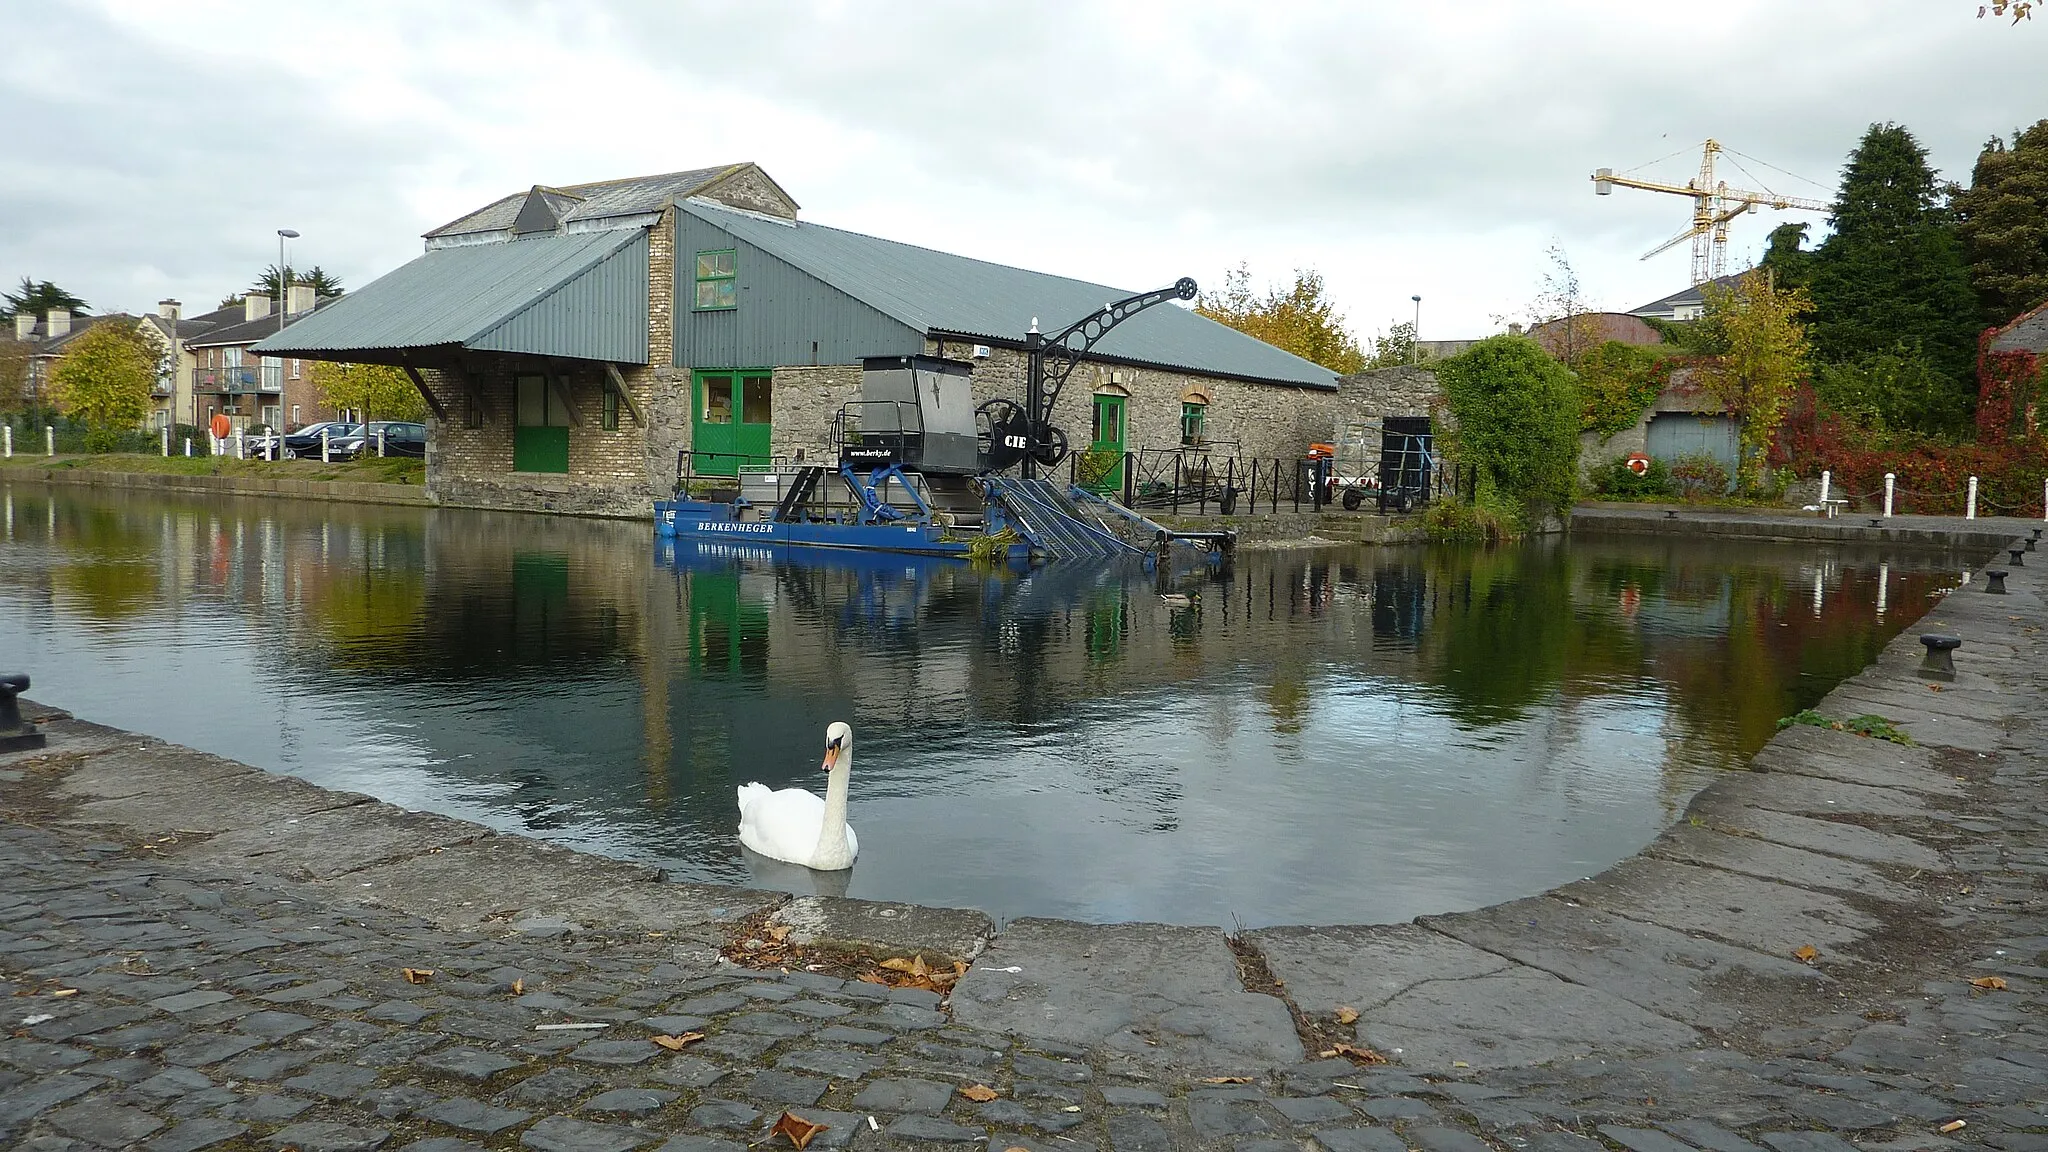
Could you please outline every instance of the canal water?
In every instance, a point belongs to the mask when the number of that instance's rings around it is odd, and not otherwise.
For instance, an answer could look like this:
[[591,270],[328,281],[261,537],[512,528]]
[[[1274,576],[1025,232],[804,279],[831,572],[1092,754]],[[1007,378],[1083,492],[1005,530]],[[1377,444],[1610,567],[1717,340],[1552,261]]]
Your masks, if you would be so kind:
[[[1551,539],[1516,547],[1243,553],[1229,571],[1181,571],[1162,585],[1142,572],[1059,565],[1023,575],[881,555],[783,555],[743,545],[657,544],[650,524],[249,499],[186,499],[0,482],[0,669],[31,672],[34,697],[91,718],[317,782],[669,869],[673,877],[981,908],[994,915],[1221,924],[1384,922],[1518,898],[1601,870],[1648,842],[1716,772],[1740,767],[1786,715],[1811,705],[1956,581],[1961,561],[1940,554],[1638,537]],[[851,815],[863,851],[851,874],[818,875],[753,859],[736,844],[736,784],[822,788],[822,732],[835,719],[856,730]]]

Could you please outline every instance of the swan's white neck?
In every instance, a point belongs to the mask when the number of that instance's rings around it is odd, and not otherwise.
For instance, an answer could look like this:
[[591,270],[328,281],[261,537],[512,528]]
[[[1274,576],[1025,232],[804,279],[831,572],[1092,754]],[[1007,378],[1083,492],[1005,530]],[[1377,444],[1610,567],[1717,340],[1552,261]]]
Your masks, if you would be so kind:
[[829,773],[822,827],[811,867],[821,870],[833,870],[850,866],[851,851],[847,836],[848,828],[846,819],[852,754],[850,741],[845,741]]

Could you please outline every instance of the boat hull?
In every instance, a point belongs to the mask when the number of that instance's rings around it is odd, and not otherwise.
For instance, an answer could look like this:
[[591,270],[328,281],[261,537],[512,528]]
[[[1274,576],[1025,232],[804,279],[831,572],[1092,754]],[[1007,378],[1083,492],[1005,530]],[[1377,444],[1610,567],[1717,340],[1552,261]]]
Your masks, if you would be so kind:
[[[935,525],[919,523],[889,524],[859,524],[820,522],[800,523],[739,519],[734,505],[685,500],[655,502],[657,535],[684,540],[716,540],[753,545],[780,545],[885,552],[966,559],[970,556],[970,541],[947,538],[947,530]],[[1020,542],[1010,545],[1004,558],[1013,563],[1029,562],[1029,545]]]

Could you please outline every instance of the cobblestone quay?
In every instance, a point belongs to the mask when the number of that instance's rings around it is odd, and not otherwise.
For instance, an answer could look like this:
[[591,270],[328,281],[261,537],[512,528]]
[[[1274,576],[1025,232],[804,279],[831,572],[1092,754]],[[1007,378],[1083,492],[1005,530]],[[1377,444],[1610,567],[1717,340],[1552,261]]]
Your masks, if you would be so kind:
[[[1479,1152],[1483,1149],[1778,1152],[1989,1146],[2013,1152],[2048,1148],[2048,891],[2047,560],[2029,555],[1998,596],[1973,579],[1819,705],[1831,717],[1883,714],[1912,734],[1911,747],[1818,727],[1794,726],[1692,801],[1685,817],[1633,858],[1589,880],[1501,906],[1407,924],[1260,930],[1233,941],[1215,930],[1023,920],[995,933],[979,915],[666,883],[656,873],[344,794],[29,706],[50,746],[0,759],[0,1146],[31,1149],[534,1149],[540,1152],[700,1152],[791,1143],[768,1129],[786,1109],[824,1126],[813,1147],[939,1147]],[[717,956],[741,921],[765,913],[802,939],[971,959],[952,996],[845,981],[825,972],[738,969]],[[1920,633],[1960,636],[1954,681],[1922,679]],[[1342,1044],[1386,1054],[1384,1066],[1324,1054]],[[706,1037],[678,1051],[654,1041],[691,1032]]]

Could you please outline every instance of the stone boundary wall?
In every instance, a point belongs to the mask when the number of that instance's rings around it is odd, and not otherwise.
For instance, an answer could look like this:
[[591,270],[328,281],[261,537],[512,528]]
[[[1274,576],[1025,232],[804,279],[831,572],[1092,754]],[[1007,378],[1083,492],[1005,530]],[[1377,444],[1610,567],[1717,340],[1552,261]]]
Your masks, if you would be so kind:
[[302,499],[319,501],[430,506],[436,503],[425,488],[417,485],[231,476],[201,476],[161,473],[135,473],[71,469],[11,468],[0,470],[0,482],[11,480],[59,485],[132,489],[187,494],[230,495]]

